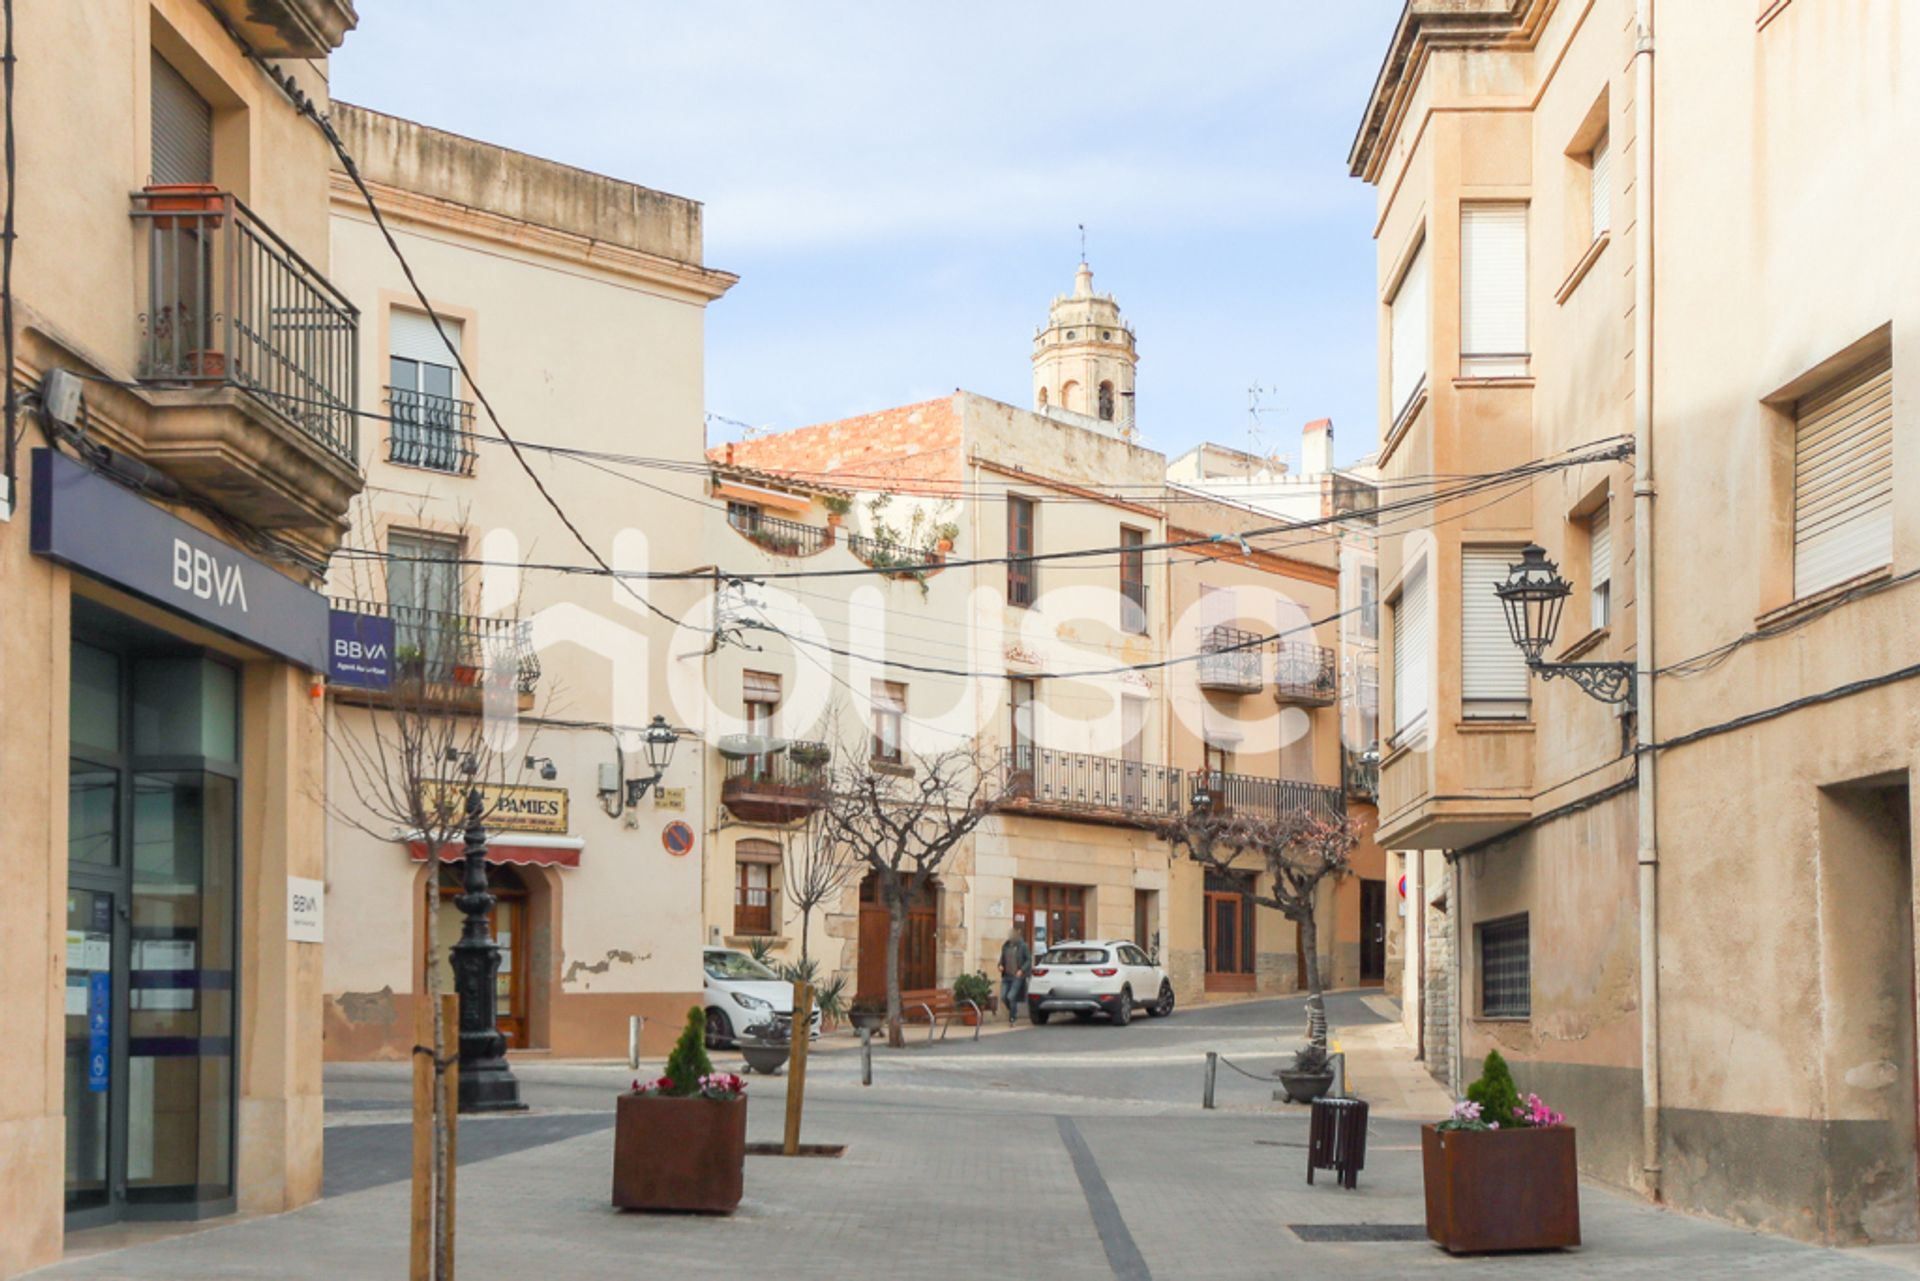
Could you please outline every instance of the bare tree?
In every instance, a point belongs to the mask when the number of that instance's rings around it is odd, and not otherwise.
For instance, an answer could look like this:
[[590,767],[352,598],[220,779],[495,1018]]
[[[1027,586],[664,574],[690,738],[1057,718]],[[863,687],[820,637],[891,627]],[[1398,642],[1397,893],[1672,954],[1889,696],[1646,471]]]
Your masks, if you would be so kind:
[[354,703],[353,711],[330,706],[321,710],[329,753],[347,789],[325,788],[326,809],[342,822],[383,842],[401,840],[424,845],[429,865],[423,891],[426,926],[421,959],[432,1021],[431,1047],[436,1087],[432,1092],[433,1278],[451,1278],[449,1143],[443,1077],[457,1057],[457,1030],[444,1026],[437,919],[441,861],[449,849],[461,849],[468,827],[487,823],[504,785],[517,779],[528,743],[519,737],[520,702],[538,674],[525,625],[516,618],[476,617],[463,612],[462,604],[478,595],[462,566],[450,561],[427,564],[348,558],[348,597],[334,602],[370,620],[361,629],[368,662],[378,665],[382,646],[389,682],[381,689],[337,688],[329,702]]
[[889,916],[886,957],[889,1045],[903,1046],[900,988],[900,952],[911,900],[935,878],[958,847],[1007,795],[1004,778],[976,739],[930,755],[903,749],[899,765],[870,761],[864,744],[837,752],[826,804],[819,814],[824,840],[844,848],[853,868],[870,871]]
[[782,835],[783,881],[788,902],[799,911],[801,922],[800,970],[810,972],[810,924],[812,915],[825,904],[838,900],[862,863],[854,848],[830,821],[817,812],[796,830]]
[[1350,857],[1360,838],[1360,828],[1350,817],[1319,814],[1304,807],[1288,807],[1273,811],[1245,811],[1197,805],[1191,812],[1164,821],[1158,832],[1172,847],[1207,868],[1231,875],[1265,871],[1271,887],[1265,894],[1258,891],[1259,877],[1249,877],[1248,896],[1253,902],[1276,910],[1299,926],[1308,984],[1308,1049],[1299,1056],[1300,1067],[1325,1062],[1327,1046],[1323,977],[1319,961],[1315,902],[1320,884],[1341,879],[1350,871]]

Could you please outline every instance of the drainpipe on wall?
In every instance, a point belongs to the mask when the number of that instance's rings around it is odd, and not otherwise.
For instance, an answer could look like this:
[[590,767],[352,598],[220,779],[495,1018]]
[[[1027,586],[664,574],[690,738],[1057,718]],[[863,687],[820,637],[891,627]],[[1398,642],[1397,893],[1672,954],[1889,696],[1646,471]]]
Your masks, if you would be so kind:
[[1426,1058],[1426,935],[1429,908],[1425,888],[1425,850],[1412,850],[1406,856],[1410,868],[1408,896],[1409,950],[1415,974],[1413,988],[1415,1059],[1423,1062]]
[[1648,1196],[1661,1200],[1661,1082],[1658,957],[1658,862],[1655,755],[1644,746],[1655,742],[1654,476],[1652,455],[1654,342],[1654,0],[1635,0],[1634,170],[1636,237],[1633,379],[1635,590],[1638,741],[1643,746],[1638,760],[1637,817],[1643,1103],[1642,1165]]

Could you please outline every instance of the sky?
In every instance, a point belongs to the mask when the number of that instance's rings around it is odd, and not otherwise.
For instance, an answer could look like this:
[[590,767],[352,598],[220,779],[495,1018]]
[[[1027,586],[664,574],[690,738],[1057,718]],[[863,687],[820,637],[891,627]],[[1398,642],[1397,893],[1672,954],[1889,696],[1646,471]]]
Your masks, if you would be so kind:
[[739,437],[738,423],[779,430],[935,397],[960,387],[1022,406],[1031,403],[1030,343],[1052,297],[1071,290],[1083,222],[1097,291],[1115,294],[1139,340],[1137,417],[1144,443],[1173,455],[1205,439],[1297,457],[1301,423],[1331,416],[1340,463],[1376,447],[1374,189],[1347,175],[1346,156],[1401,5],[1398,0],[972,1],[939,5],[828,0],[370,0],[332,67],[332,92],[341,99],[704,202],[706,263],[742,277],[707,313],[709,443]]

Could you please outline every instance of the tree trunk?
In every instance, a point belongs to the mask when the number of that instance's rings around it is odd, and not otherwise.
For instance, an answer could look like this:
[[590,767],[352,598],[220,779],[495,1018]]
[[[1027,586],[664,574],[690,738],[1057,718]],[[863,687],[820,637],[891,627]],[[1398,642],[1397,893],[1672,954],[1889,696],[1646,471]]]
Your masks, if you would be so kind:
[[900,955],[906,915],[906,895],[897,888],[886,896],[889,915],[886,960],[888,1039],[889,1046],[903,1049],[905,1042],[902,1021],[900,977]]
[[1309,1043],[1324,1052],[1328,1044],[1324,1005],[1321,969],[1317,952],[1317,922],[1312,911],[1308,910],[1299,920],[1301,946],[1304,954],[1308,991],[1307,1010]]
[[802,928],[800,960],[799,964],[802,971],[806,970],[809,957],[811,903],[801,903],[801,920]]

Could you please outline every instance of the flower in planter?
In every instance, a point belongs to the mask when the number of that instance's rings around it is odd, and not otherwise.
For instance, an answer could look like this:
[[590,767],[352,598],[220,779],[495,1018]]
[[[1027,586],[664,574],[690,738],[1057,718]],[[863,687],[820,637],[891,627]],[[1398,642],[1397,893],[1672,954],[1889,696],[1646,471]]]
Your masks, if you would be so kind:
[[711,1099],[723,1101],[744,1097],[747,1087],[746,1081],[740,1075],[724,1072],[714,1072],[700,1078],[698,1083],[701,1096]]

